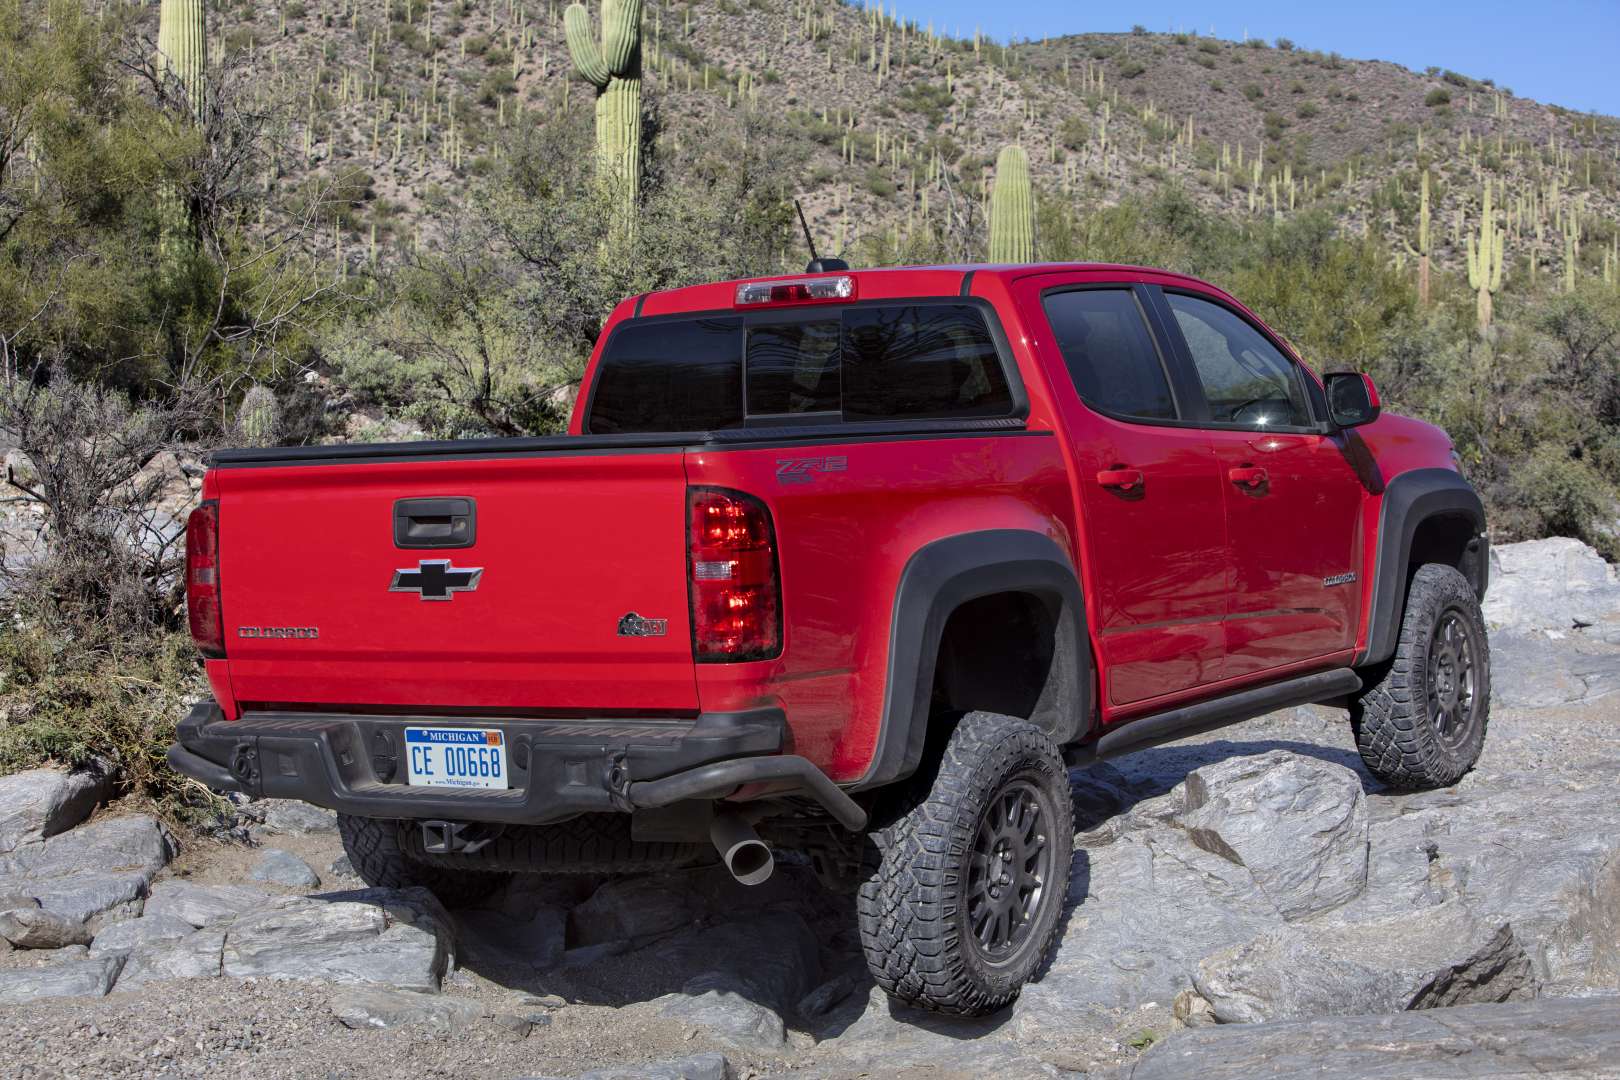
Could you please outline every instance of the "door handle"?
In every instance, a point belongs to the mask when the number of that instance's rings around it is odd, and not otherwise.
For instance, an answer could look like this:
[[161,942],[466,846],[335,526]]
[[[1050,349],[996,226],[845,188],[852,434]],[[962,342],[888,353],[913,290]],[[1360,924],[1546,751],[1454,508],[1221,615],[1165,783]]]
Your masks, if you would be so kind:
[[1260,488],[1268,482],[1268,473],[1265,468],[1248,465],[1234,467],[1228,470],[1228,477],[1230,481],[1252,490]]
[[452,549],[472,546],[476,536],[476,506],[473,498],[452,497],[403,499],[395,501],[393,517],[395,546],[400,548]]
[[1144,476],[1140,470],[1124,468],[1117,468],[1099,471],[1096,476],[1097,481],[1101,486],[1125,492],[1134,492],[1144,485]]

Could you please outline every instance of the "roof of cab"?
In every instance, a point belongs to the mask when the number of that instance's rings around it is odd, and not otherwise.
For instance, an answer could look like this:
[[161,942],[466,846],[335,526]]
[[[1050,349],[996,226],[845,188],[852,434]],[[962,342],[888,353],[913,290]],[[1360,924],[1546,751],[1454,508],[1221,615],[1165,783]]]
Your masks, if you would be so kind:
[[982,275],[1009,282],[1025,276],[1069,271],[1118,273],[1123,280],[1133,280],[1142,275],[1174,278],[1211,288],[1208,284],[1187,275],[1160,269],[1122,264],[1073,262],[1069,263],[929,265],[831,271],[814,274],[787,274],[733,279],[644,294],[624,301],[632,307],[625,315],[643,316],[724,310],[734,307],[737,286],[748,283],[848,275],[856,279],[856,299],[905,299],[970,295],[971,283]]

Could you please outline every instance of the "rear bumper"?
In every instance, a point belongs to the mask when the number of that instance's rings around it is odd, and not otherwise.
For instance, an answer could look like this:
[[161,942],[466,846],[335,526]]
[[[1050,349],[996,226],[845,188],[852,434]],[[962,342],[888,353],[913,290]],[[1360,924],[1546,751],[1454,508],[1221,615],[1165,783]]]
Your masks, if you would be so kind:
[[[745,784],[764,783],[813,798],[852,829],[864,825],[865,813],[807,759],[781,753],[786,725],[781,709],[767,708],[727,714],[706,713],[689,720],[596,719],[560,720],[411,717],[275,712],[252,713],[228,722],[216,702],[198,703],[178,726],[178,740],[167,753],[171,767],[216,789],[263,797],[297,799],[354,816],[540,825],[585,813],[650,808],[682,800],[722,798]],[[503,732],[512,787],[502,790],[413,787],[405,782],[403,728],[423,724],[472,726]]]

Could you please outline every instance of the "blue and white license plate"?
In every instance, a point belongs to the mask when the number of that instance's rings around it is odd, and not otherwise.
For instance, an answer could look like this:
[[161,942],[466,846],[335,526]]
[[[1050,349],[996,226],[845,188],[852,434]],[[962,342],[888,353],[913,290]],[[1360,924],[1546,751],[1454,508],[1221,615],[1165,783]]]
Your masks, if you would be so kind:
[[408,785],[507,789],[506,751],[502,731],[456,727],[437,728],[409,727],[405,729],[408,763]]

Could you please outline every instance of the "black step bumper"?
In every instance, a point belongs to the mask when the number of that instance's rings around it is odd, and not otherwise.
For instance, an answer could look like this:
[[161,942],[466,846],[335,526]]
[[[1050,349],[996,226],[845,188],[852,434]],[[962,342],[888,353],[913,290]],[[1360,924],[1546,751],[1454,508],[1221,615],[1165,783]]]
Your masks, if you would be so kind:
[[[250,713],[228,722],[216,702],[198,703],[177,727],[178,740],[167,753],[171,767],[216,789],[261,797],[297,799],[358,817],[541,824],[586,813],[650,808],[684,800],[722,798],[745,784],[763,783],[782,793],[811,796],[850,829],[864,826],[865,812],[806,758],[781,754],[787,725],[781,709],[765,708],[736,713],[704,713],[693,719],[511,719],[278,712]],[[475,727],[503,732],[511,788],[499,790],[409,786],[405,781],[404,728],[423,725]]]

